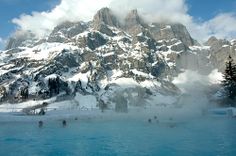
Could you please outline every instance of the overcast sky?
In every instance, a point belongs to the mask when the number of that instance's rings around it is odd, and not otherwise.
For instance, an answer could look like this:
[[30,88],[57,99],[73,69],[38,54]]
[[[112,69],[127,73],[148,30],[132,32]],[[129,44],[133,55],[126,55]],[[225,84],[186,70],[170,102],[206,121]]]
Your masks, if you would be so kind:
[[66,20],[73,21],[77,21],[82,20],[87,21],[91,20],[96,11],[103,7],[109,7],[122,17],[131,9],[137,8],[140,13],[148,22],[159,22],[163,21],[176,22],[180,22],[186,25],[193,37],[201,41],[205,41],[208,37],[213,35],[219,38],[236,38],[236,0],[0,0],[0,49],[3,48],[4,44],[9,36],[17,30],[29,30],[40,36],[46,35],[59,23]]

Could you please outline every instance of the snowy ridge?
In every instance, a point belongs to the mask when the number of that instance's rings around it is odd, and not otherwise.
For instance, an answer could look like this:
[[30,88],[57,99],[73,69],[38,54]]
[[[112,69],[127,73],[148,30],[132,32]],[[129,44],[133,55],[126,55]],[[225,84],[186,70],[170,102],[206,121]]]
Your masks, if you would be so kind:
[[[48,37],[39,39],[31,38],[27,38],[15,47],[13,41],[9,42],[8,49],[0,53],[0,92],[1,98],[0,111],[8,111],[15,107],[22,109],[37,106],[43,103],[47,103],[48,108],[52,107],[58,109],[64,108],[65,109],[74,107],[74,105],[85,108],[114,109],[117,111],[125,111],[129,107],[157,105],[173,105],[181,94],[180,90],[176,85],[172,83],[173,78],[186,69],[195,70],[202,72],[209,72],[215,69],[209,58],[203,59],[209,56],[210,46],[201,46],[194,41],[188,32],[185,26],[178,24],[161,24],[156,23],[149,25],[139,21],[131,22],[131,18],[127,18],[124,26],[117,21],[110,21],[107,23],[101,19],[95,19],[91,22],[78,22],[76,23],[66,22],[56,27]],[[111,13],[106,11],[102,10],[98,13]],[[136,11],[135,17],[139,16]],[[224,44],[224,48],[229,47]]]

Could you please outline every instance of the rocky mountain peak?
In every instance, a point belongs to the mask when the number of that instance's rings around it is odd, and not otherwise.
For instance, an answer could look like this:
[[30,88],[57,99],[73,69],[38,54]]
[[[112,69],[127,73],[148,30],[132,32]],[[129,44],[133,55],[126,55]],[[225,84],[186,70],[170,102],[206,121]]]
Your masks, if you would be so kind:
[[[205,72],[217,68],[223,71],[224,67],[224,63],[222,63],[229,54],[235,54],[230,56],[236,58],[235,46],[227,40],[219,40],[213,37],[206,43],[211,48],[200,45],[196,46],[195,42],[184,25],[175,23],[154,23],[150,25],[146,24],[139,14],[137,10],[130,11],[125,18],[124,25],[120,25],[120,23],[109,8],[103,8],[97,12],[92,22],[65,22],[55,27],[48,37],[36,40],[31,33],[21,34],[16,36],[9,40],[7,50],[0,53],[0,84],[6,88],[0,89],[0,104],[4,102],[17,103],[31,99],[26,99],[25,92],[30,97],[34,97],[40,101],[43,99],[49,99],[54,96],[57,97],[55,101],[70,100],[74,98],[79,99],[84,96],[94,99],[96,105],[102,105],[106,104],[108,108],[114,108],[114,105],[124,103],[134,106],[140,103],[144,104],[145,98],[154,97],[159,94],[168,95],[178,95],[178,90],[171,82],[172,78],[176,76],[185,69],[200,70]],[[133,85],[123,88],[123,81]],[[120,102],[120,99],[129,95],[130,99]],[[130,94],[136,92],[139,98]]]
[[130,11],[128,15],[128,16],[132,17],[136,17],[135,18],[139,16],[138,14],[138,10],[136,9],[134,9]]
[[194,45],[194,41],[191,36],[186,27],[187,26],[182,25],[184,24],[176,23],[178,24],[172,24],[171,26],[174,33],[176,37],[177,38],[181,40],[186,46],[192,46]]
[[140,17],[138,13],[137,9],[133,9],[135,10],[131,10],[127,15],[125,19],[125,26],[126,28],[130,28],[134,26],[141,25],[143,25],[143,21]]
[[93,24],[95,28],[102,24],[103,24],[116,27],[120,27],[119,21],[117,19],[109,8],[105,7],[105,8],[100,9],[96,14],[93,19]]
[[18,32],[17,32],[12,36],[9,38],[5,49],[7,50],[16,48],[20,46],[25,46],[29,44],[29,45],[33,43],[34,41],[35,39],[36,41],[36,36],[32,33],[28,31],[26,32],[20,31]]
[[222,46],[226,45],[230,45],[230,42],[228,40],[224,39],[217,39],[217,38],[213,36],[211,37],[210,37],[206,43],[205,44],[205,45],[210,46],[213,51],[215,52],[219,50],[219,48],[220,50]]
[[209,46],[210,52],[210,59],[214,67],[218,69],[219,71],[224,72],[225,68],[225,62],[230,54],[234,60],[236,56],[235,54],[235,50],[234,45],[231,44],[231,42],[225,39],[219,39],[213,36],[212,37],[211,36],[205,44],[204,42],[204,45]]
[[214,36],[213,36],[211,37],[210,37],[206,43],[205,44],[205,45],[213,47],[219,45],[219,46],[226,45],[230,45],[230,42],[228,40],[224,39],[218,39]]
[[61,43],[66,41],[69,38],[71,38],[75,36],[76,35],[81,33],[87,29],[87,25],[85,23],[81,22],[72,22],[66,21],[68,22],[64,22],[55,27],[51,34],[50,34],[48,38],[48,42],[61,42]]
[[156,40],[164,40],[169,41],[175,39],[180,40],[185,46],[190,47],[188,46],[193,46],[195,43],[187,29],[184,25],[178,23],[170,24],[157,23],[153,23],[149,28],[151,33]]
[[145,22],[144,21],[139,15],[137,9],[133,9],[135,10],[131,10],[127,15],[125,19],[124,28],[127,32],[134,36],[135,36],[140,33],[143,32],[146,26]]
[[215,36],[211,36],[205,44],[206,45],[210,46],[211,44],[218,41],[218,40]]

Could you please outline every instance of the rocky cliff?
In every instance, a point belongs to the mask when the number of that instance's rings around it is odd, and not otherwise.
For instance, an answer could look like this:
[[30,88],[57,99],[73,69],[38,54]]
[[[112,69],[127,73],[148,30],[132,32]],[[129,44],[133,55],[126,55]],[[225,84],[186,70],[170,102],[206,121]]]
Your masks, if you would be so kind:
[[0,91],[2,103],[18,103],[30,100],[41,101],[54,98],[51,102],[75,99],[82,96],[91,96],[95,98],[97,107],[104,108],[119,108],[125,106],[144,106],[148,104],[160,104],[160,102],[154,100],[158,96],[175,96],[180,94],[180,90],[171,82],[173,77],[177,75],[185,69],[199,70],[200,72],[207,73],[215,68],[223,69],[222,62],[229,54],[235,55],[235,42],[230,42],[213,38],[208,41],[205,46],[201,46],[193,39],[184,25],[178,23],[174,24],[156,23],[148,23],[139,15],[137,10],[132,10],[126,17],[124,22],[120,22],[113,12],[108,8],[104,8],[98,11],[92,22],[64,22],[54,28],[50,35],[44,38],[35,38],[29,31],[24,35],[13,36],[9,41],[5,51],[1,52],[0,57],[0,81],[1,89]]

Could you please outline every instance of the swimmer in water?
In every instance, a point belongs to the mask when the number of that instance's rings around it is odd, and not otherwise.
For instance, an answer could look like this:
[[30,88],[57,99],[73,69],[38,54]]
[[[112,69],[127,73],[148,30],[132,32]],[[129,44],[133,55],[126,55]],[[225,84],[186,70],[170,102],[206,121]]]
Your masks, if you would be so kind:
[[159,121],[157,117],[158,116],[154,116],[154,120],[155,119],[158,124],[159,122]]
[[63,119],[62,123],[63,127],[66,127],[67,124],[65,119],[64,121]]
[[148,119],[148,122],[151,123],[153,121],[150,119]]
[[42,128],[43,126],[43,121],[39,121],[38,124],[39,128]]

